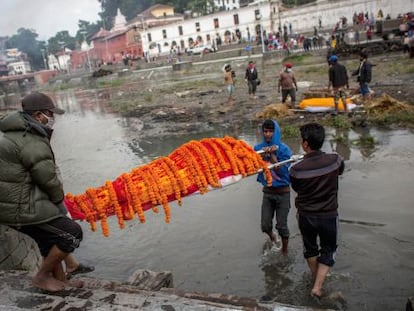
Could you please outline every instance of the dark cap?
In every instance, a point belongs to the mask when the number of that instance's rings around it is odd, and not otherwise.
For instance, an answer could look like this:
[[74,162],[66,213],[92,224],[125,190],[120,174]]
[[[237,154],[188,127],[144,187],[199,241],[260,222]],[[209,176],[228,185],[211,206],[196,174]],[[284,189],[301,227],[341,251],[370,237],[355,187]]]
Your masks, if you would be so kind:
[[25,111],[42,111],[49,110],[57,114],[62,114],[65,112],[64,110],[57,107],[56,107],[51,98],[43,93],[38,92],[34,92],[30,94],[25,96],[22,101],[22,109]]

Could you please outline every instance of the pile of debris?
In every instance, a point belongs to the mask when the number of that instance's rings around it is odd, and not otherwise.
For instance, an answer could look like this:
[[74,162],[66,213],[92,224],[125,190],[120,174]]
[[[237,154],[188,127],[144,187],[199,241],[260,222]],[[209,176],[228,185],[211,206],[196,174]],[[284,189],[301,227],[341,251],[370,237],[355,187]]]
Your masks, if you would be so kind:
[[288,116],[293,115],[293,113],[286,104],[279,103],[277,104],[272,104],[265,106],[263,110],[257,113],[256,116],[257,119],[279,119]]
[[414,113],[414,107],[407,104],[403,102],[397,100],[385,93],[380,96],[372,99],[369,104],[365,107],[368,114],[372,116],[377,116],[395,113],[399,113],[404,112]]

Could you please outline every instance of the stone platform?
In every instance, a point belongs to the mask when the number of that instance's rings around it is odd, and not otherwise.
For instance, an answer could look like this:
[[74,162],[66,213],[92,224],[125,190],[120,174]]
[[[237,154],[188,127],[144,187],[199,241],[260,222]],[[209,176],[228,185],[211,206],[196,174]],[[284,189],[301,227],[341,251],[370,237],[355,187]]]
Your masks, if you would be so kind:
[[[297,311],[301,310],[316,311],[317,309],[297,307],[272,302],[264,304],[258,302],[254,299],[220,294],[190,293],[175,289],[163,287],[159,290],[151,290],[139,289],[154,285],[157,286],[164,282],[159,280],[170,280],[168,273],[158,277],[158,281],[151,280],[151,273],[144,273],[146,281],[140,281],[135,277],[142,278],[142,272],[138,273],[129,283],[123,283],[84,277],[80,278],[85,284],[83,288],[74,288],[55,293],[47,293],[35,288],[31,284],[31,278],[28,272],[11,270],[9,271],[0,271],[0,311],[21,310],[40,310],[71,311],[98,310],[102,311],[111,310],[173,311],[186,311],[209,310],[214,311],[225,310],[230,311],[234,310],[259,311]],[[130,284],[136,282],[136,286]]]

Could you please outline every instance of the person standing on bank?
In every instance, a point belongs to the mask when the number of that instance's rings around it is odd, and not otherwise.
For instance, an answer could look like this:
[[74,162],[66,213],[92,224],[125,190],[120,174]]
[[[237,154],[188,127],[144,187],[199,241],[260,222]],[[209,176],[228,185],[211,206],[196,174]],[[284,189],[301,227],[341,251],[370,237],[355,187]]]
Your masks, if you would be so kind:
[[248,67],[246,68],[245,77],[245,81],[247,82],[248,86],[248,92],[250,96],[251,99],[257,99],[256,92],[257,87],[258,83],[258,74],[257,70],[253,61],[249,61]]
[[299,228],[302,236],[304,248],[304,255],[313,277],[314,283],[310,294],[318,298],[322,298],[322,287],[329,270],[335,264],[335,255],[337,248],[338,214],[338,176],[344,172],[344,160],[336,153],[326,153],[321,150],[325,137],[325,131],[322,125],[315,123],[309,123],[301,126],[300,130],[302,141],[302,148],[305,153],[304,159],[290,166],[290,177],[292,189],[298,194],[295,200]]
[[231,65],[227,64],[224,68],[224,82],[226,86],[228,95],[228,98],[227,103],[230,105],[234,104],[233,103],[233,99],[232,95],[234,91],[234,78],[233,80],[234,71],[232,71]]
[[0,206],[0,223],[8,226],[29,236],[34,239],[38,246],[43,259],[38,271],[32,278],[32,282],[35,287],[52,292],[63,290],[66,285],[81,287],[82,283],[67,280],[63,271],[62,262],[79,246],[83,236],[81,227],[73,220],[63,215],[58,205],[63,203],[64,195],[63,186],[58,177],[54,156],[50,143],[54,114],[64,114],[63,110],[56,107],[51,99],[43,93],[34,92],[24,97],[22,101],[23,111],[17,111],[6,115],[0,119],[0,129],[3,133],[0,137]]
[[[290,192],[289,165],[285,165],[272,170],[272,185],[269,187],[263,173],[258,173],[257,181],[263,185],[263,194],[261,210],[261,228],[262,232],[267,234],[272,242],[276,242],[276,236],[273,230],[273,219],[276,214],[276,222],[275,227],[282,240],[282,253],[287,255],[288,249],[288,243],[290,234],[287,221],[290,208]],[[282,161],[289,159],[293,155],[290,149],[286,144],[281,141],[281,133],[280,128],[277,122],[273,120],[265,120],[262,125],[262,129],[263,141],[253,147],[255,151],[263,151],[262,156],[265,161],[273,164]]]
[[347,71],[345,66],[339,63],[338,64],[338,59],[336,55],[332,55],[329,59],[331,65],[329,68],[329,77],[328,92],[332,86],[333,91],[335,110],[335,114],[337,114],[339,110],[338,106],[339,100],[341,97],[345,113],[347,112],[347,108],[346,99],[347,95],[345,90],[345,86],[349,90],[349,84]]
[[296,92],[298,89],[295,76],[293,71],[292,68],[292,64],[290,63],[286,63],[285,65],[285,69],[281,72],[279,76],[278,87],[278,92],[282,91],[282,103],[285,103],[288,95],[290,96],[291,104],[290,103],[290,108],[295,108],[296,96]]
[[357,76],[357,81],[359,82],[360,88],[360,92],[362,95],[365,103],[367,103],[370,99],[370,92],[369,85],[367,85],[371,82],[372,74],[372,65],[368,60],[368,56],[366,52],[361,52],[360,55],[360,61],[359,68],[351,74],[353,75],[351,76]]

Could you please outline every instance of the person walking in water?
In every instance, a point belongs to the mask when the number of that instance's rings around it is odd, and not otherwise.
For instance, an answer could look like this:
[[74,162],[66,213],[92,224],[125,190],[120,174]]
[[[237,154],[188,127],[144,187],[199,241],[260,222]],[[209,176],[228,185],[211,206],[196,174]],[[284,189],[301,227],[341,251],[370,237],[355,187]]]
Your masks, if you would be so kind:
[[308,123],[300,127],[302,149],[305,153],[304,159],[290,166],[290,177],[292,189],[297,192],[296,203],[298,224],[302,237],[304,249],[303,253],[313,277],[313,286],[310,294],[318,299],[323,296],[322,288],[328,272],[335,262],[335,254],[337,249],[338,223],[338,176],[344,172],[344,160],[336,153],[324,153],[321,149],[325,139],[325,131],[322,125],[315,123]]
[[[268,186],[263,172],[258,174],[257,181],[263,185],[263,194],[261,210],[261,228],[262,232],[267,234],[272,242],[276,242],[276,236],[273,230],[273,219],[276,215],[276,222],[275,227],[282,241],[282,254],[288,254],[288,244],[290,232],[288,226],[288,215],[290,208],[290,192],[289,165],[285,165],[272,170],[272,185]],[[286,144],[281,141],[281,133],[280,128],[277,122],[273,120],[265,120],[262,125],[262,131],[263,141],[253,147],[255,151],[262,151],[262,156],[265,161],[273,164],[282,161],[289,159],[293,155],[290,149]]]
[[245,77],[245,81],[247,82],[248,86],[248,92],[251,99],[257,99],[256,92],[258,81],[258,74],[257,70],[253,61],[249,61],[248,67],[246,68]]

